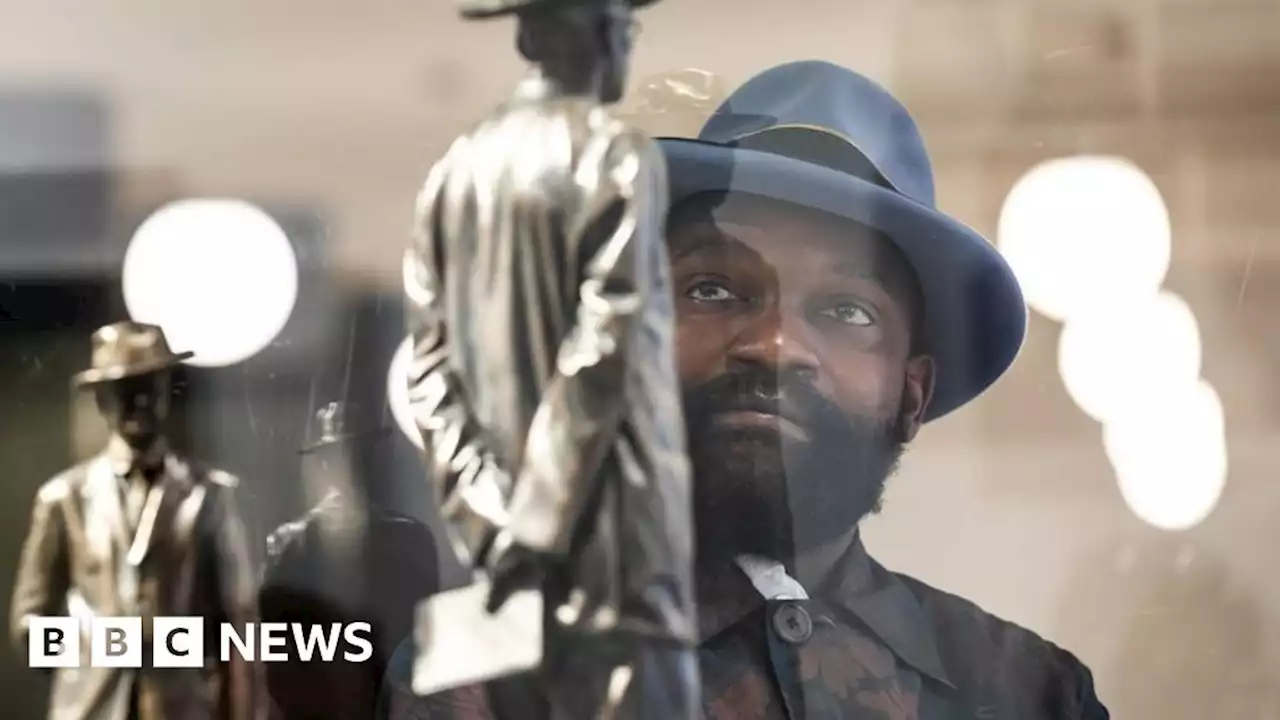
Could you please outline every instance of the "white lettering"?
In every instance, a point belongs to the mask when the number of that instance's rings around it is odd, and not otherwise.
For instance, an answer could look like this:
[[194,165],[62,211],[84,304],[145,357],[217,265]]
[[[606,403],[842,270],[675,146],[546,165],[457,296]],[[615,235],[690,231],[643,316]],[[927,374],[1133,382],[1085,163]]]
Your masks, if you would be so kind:
[[362,632],[368,635],[372,634],[370,623],[362,622],[348,624],[345,629],[344,636],[346,643],[363,649],[357,653],[350,651],[344,652],[344,659],[349,662],[366,662],[372,657],[373,649],[371,640],[366,637],[362,637],[357,633]]
[[310,661],[318,644],[321,657],[325,662],[333,662],[339,639],[342,635],[342,625],[338,623],[331,623],[327,636],[323,634],[322,626],[316,624],[309,627],[300,623],[292,623],[291,628],[298,653],[299,659],[303,661]]
[[230,648],[233,643],[236,647],[239,655],[243,660],[250,662],[255,661],[255,648],[254,623],[246,623],[243,637],[231,623],[222,623],[220,630],[220,659],[222,663],[230,662],[231,658]]
[[285,623],[261,623],[260,628],[261,635],[260,644],[261,651],[259,659],[263,662],[277,662],[289,660],[288,653],[274,648],[285,648],[288,644],[289,625]]
[[[372,628],[369,622],[313,624],[295,623],[246,623],[242,624],[219,623],[219,658],[224,664],[234,657],[249,662],[287,662],[294,659],[303,662],[368,662],[373,656]],[[159,668],[200,668],[214,656],[205,654],[205,620],[200,617],[157,616],[149,619],[152,638],[149,666]],[[90,667],[143,668],[142,646],[142,617],[95,617],[86,623]],[[33,667],[79,667],[83,660],[80,656],[80,621],[71,617],[34,617],[28,619],[28,644],[29,664]]]

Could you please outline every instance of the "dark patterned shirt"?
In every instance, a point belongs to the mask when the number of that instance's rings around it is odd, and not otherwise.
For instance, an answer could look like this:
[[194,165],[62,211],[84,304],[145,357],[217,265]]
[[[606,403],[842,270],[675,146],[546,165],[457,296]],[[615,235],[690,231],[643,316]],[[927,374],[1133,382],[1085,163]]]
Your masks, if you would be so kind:
[[[707,720],[953,720],[1107,720],[1110,716],[1095,694],[1090,673],[1075,657],[1029,631],[992,616],[969,602],[882,568],[857,543],[841,562],[832,582],[812,599],[763,601],[755,611],[703,642],[698,650],[703,684],[703,717]],[[409,689],[413,647],[406,641],[393,660],[380,717],[392,720],[487,720],[492,717],[480,688],[467,688],[428,698],[415,698]]]

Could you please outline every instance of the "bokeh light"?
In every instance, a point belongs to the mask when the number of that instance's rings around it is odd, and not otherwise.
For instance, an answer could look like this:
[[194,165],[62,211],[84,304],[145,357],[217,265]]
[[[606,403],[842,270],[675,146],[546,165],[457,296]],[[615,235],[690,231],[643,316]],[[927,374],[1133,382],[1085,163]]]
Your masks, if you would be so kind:
[[413,416],[409,400],[408,385],[408,368],[412,356],[413,342],[412,337],[408,337],[400,345],[393,356],[388,373],[387,388],[389,403],[392,415],[401,432],[420,449],[424,448],[424,443]]
[[1141,169],[1120,157],[1084,156],[1051,160],[1034,167],[1019,180],[1007,196],[999,218],[998,246],[1018,277],[1029,305],[1041,314],[1058,321],[1123,302],[1127,298],[1152,294],[1160,288],[1169,265],[1171,249],[1169,213],[1157,187]]
[[1193,312],[1181,298],[1170,292],[1161,292],[1072,318],[1065,326],[1059,340],[1058,365],[1063,382],[1070,397],[1089,416],[1103,423],[1126,408],[1155,402],[1171,388],[1193,384],[1200,376],[1202,350],[1199,329]]
[[1215,508],[1225,486],[1228,470],[1228,463],[1223,406],[1216,392],[1207,382],[1200,381],[1171,388],[1153,402],[1127,408],[1104,426],[1104,447],[1114,469],[1124,501],[1141,520],[1157,528],[1173,531],[1186,530],[1202,522]]
[[162,326],[173,349],[195,353],[189,364],[209,367],[230,365],[246,360],[270,345],[284,327],[293,311],[298,289],[298,267],[295,252],[284,231],[266,212],[248,203],[231,199],[192,199],[170,203],[153,214],[139,227],[126,252],[122,278],[124,301],[132,319]]

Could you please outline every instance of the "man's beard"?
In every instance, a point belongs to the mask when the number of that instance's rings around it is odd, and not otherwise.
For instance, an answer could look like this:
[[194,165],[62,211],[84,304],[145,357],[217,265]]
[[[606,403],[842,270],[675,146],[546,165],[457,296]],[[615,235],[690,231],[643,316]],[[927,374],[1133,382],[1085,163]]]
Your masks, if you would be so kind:
[[[741,554],[755,554],[786,562],[807,550],[829,542],[852,530],[862,519],[879,511],[887,478],[894,471],[903,449],[902,424],[897,405],[882,415],[849,417],[805,380],[759,369],[723,375],[685,393],[684,402],[693,479],[698,565],[709,568],[723,565]],[[791,439],[774,427],[744,428],[716,425],[715,415],[746,406],[757,408],[770,403],[803,427],[808,440]]]

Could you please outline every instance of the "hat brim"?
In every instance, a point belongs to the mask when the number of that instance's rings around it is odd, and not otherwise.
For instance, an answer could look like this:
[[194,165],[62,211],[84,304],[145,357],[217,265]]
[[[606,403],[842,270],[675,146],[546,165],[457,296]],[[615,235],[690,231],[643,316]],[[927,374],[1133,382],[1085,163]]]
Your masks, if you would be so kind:
[[124,365],[115,365],[89,369],[76,374],[73,378],[74,385],[81,387],[113,382],[128,378],[151,374],[172,368],[193,357],[195,352],[183,352],[150,362]]
[[380,440],[392,434],[391,428],[379,428],[372,430],[343,434],[335,437],[323,439],[303,446],[298,450],[298,454],[303,455],[311,454],[328,447],[339,445],[360,440]]
[[[523,0],[502,2],[502,0],[476,0],[463,3],[459,11],[464,19],[479,20],[501,17],[519,13],[535,5],[546,4],[546,0]],[[654,3],[659,0],[630,0],[630,4],[633,9],[638,9]],[[583,3],[591,0],[582,0]]]
[[1013,272],[999,252],[977,232],[942,213],[885,188],[852,175],[777,154],[688,139],[659,138],[668,166],[672,205],[700,192],[742,192],[767,197],[847,218],[881,231],[898,247],[917,274],[925,302],[924,342],[936,365],[935,389],[925,421],[940,418],[982,394],[1012,365],[1024,342],[1027,320],[1026,304]]

